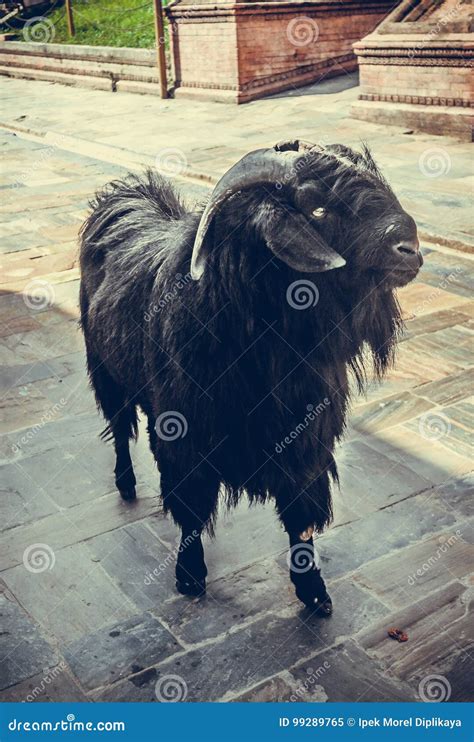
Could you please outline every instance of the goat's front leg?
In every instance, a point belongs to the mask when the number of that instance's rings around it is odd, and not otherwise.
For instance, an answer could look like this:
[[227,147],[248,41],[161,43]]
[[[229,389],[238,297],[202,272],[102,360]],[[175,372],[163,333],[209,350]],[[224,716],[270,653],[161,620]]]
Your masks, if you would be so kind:
[[219,481],[213,472],[203,465],[194,467],[190,458],[188,464],[194,476],[183,476],[182,470],[177,477],[172,466],[165,460],[161,461],[161,487],[165,511],[170,512],[182,531],[176,566],[176,589],[184,595],[200,595],[205,592],[207,571],[201,537],[202,532],[213,516],[217,508],[219,487]]
[[288,563],[290,570],[290,578],[295,587],[296,596],[309,608],[321,615],[328,616],[332,613],[332,601],[326,590],[326,586],[315,560],[313,537],[314,528],[310,527],[300,533],[289,533],[290,547],[288,554]]
[[204,559],[204,551],[201,539],[202,528],[189,526],[182,526],[181,542],[178,552],[176,568],[176,588],[181,594],[197,596],[203,594],[206,589],[206,584],[207,568]]

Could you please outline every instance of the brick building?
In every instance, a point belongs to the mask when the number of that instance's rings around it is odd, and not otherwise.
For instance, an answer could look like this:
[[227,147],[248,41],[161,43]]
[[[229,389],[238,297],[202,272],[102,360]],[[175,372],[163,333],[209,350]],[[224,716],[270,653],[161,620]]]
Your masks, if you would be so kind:
[[172,25],[172,46],[177,98],[183,96],[243,103],[270,93],[293,88],[316,81],[321,78],[356,69],[357,61],[352,48],[353,43],[372,31],[393,6],[393,0],[316,0],[259,2],[253,1],[236,3],[220,0],[208,1],[182,0],[169,6],[167,12]]

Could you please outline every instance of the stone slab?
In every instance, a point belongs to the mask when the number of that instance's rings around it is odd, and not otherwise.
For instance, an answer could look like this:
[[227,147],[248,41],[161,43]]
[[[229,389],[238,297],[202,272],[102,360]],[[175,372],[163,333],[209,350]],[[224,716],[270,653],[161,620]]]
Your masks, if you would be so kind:
[[434,406],[427,400],[416,397],[409,392],[404,392],[381,400],[358,406],[351,417],[349,431],[367,434],[373,434],[377,433],[385,428],[390,427],[411,419],[422,413],[426,412]]
[[[96,560],[119,588],[123,594],[142,610],[157,609],[161,615],[165,615],[164,602],[176,596],[175,583],[175,567],[178,543],[171,548],[158,538],[155,532],[148,528],[143,520],[120,529],[101,534],[89,540],[86,545],[94,560]],[[178,534],[170,522],[159,521],[155,518],[153,522],[157,531]],[[179,603],[180,614],[184,607],[182,599]]]
[[58,655],[43,637],[35,624],[20,606],[8,599],[5,595],[0,595],[0,611],[2,630],[0,634],[0,689],[5,689],[35,675],[40,671],[54,667],[58,661]]
[[349,441],[342,445],[337,455],[337,460],[340,479],[340,492],[335,495],[336,506],[335,517],[336,523],[354,520],[392,504],[408,496],[429,488],[431,484],[429,480],[417,474],[400,461],[396,461],[381,454],[361,441]]
[[170,675],[180,676],[187,689],[186,701],[196,701],[205,697],[207,701],[214,701],[225,697],[229,694],[237,694],[288,667],[294,657],[310,656],[324,649],[335,641],[336,637],[351,633],[372,622],[387,610],[374,599],[367,596],[354,586],[347,582],[339,589],[337,599],[339,608],[328,621],[309,615],[295,606],[288,617],[268,615],[243,629],[228,633],[224,639],[180,655],[161,664],[139,678],[122,683],[96,697],[96,700],[135,701],[156,701],[156,683]]
[[28,548],[37,543],[37,548],[32,551],[46,554],[41,564],[46,568],[34,573],[23,564],[2,573],[8,587],[30,614],[52,635],[62,644],[68,643],[89,634],[92,626],[98,628],[118,620],[129,618],[138,612],[137,607],[111,581],[99,563],[94,562],[85,544],[78,544],[62,550],[55,550],[45,541],[29,541]]
[[428,539],[363,566],[354,576],[355,581],[377,595],[384,603],[394,608],[399,608],[404,605],[412,604],[426,595],[442,588],[452,581],[470,575],[474,561],[474,546],[463,541],[463,528],[461,524],[458,528]]
[[274,560],[269,559],[259,561],[239,571],[210,582],[207,587],[206,595],[199,599],[184,601],[180,595],[169,601],[161,604],[159,610],[167,624],[173,627],[173,633],[188,645],[199,643],[205,640],[216,638],[239,625],[270,611],[287,607],[294,603],[294,590],[286,570],[282,569]]
[[[402,340],[419,335],[426,334],[447,327],[459,324],[467,323],[469,319],[469,305],[458,310],[457,308],[444,310],[435,311],[429,314],[425,314],[406,321],[404,334]],[[462,309],[466,310],[464,313]]]
[[54,703],[89,702],[88,698],[70,674],[64,661],[61,661],[58,665],[0,692],[0,703],[20,703],[25,702]]
[[85,636],[64,648],[65,657],[74,674],[80,681],[82,686],[90,690],[118,681],[123,677],[138,672],[151,665],[158,663],[182,649],[175,638],[163,626],[158,620],[149,613],[142,613],[123,622],[111,624]]
[[440,405],[450,405],[472,396],[474,385],[474,373],[472,369],[468,369],[452,375],[438,381],[420,385],[414,391],[414,393]]
[[474,478],[472,473],[465,476],[459,475],[451,479],[435,489],[432,497],[433,501],[438,502],[441,507],[455,511],[462,516],[470,517],[474,516]]
[[428,480],[433,484],[442,484],[453,478],[457,479],[472,470],[472,459],[462,455],[460,451],[455,452],[446,448],[439,440],[429,440],[420,433],[420,427],[418,422],[418,427],[412,426],[408,435],[406,427],[402,425],[380,431],[376,435],[364,436],[364,442],[375,450],[415,472],[420,476]]
[[408,685],[399,681],[366,654],[353,642],[347,642],[324,652],[309,661],[305,661],[290,670],[296,687],[289,700],[299,699],[301,691],[308,696],[305,701],[318,702],[321,695],[329,702],[403,702],[415,700],[415,695]]
[[430,496],[430,492],[414,496],[359,520],[330,530],[317,539],[316,545],[320,556],[323,575],[332,579],[352,571],[363,565],[392,551],[401,549],[420,540],[425,537],[447,529],[455,524],[457,516],[453,511],[440,507]]
[[[358,642],[372,657],[377,658],[385,669],[389,668],[392,674],[402,679],[407,679],[420,672],[423,666],[436,666],[436,661],[443,653],[441,648],[448,647],[456,653],[468,651],[472,644],[472,622],[469,632],[464,619],[467,618],[469,596],[464,585],[455,581],[442,589],[431,594],[420,600],[392,613],[369,629],[362,631],[358,637]],[[404,643],[395,642],[387,637],[387,629],[392,626],[400,628],[408,634],[408,641]],[[428,642],[431,649],[427,652]],[[438,667],[441,672],[445,667]]]
[[134,502],[123,502],[117,492],[102,497],[96,500],[79,504],[60,513],[55,513],[36,522],[24,526],[17,532],[7,532],[0,549],[0,559],[3,569],[21,564],[24,550],[32,543],[47,543],[56,551],[115,528],[157,513],[161,509],[154,493],[141,488],[140,497]]

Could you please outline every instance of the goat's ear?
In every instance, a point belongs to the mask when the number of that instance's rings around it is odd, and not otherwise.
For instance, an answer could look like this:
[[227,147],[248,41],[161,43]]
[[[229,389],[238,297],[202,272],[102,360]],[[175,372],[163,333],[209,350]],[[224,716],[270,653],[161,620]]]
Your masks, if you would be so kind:
[[298,271],[311,273],[316,272],[322,272],[345,266],[346,260],[327,244],[316,229],[304,215],[293,212],[286,213],[280,212],[271,219],[266,220],[262,226],[263,237],[267,245],[274,255],[293,269]]

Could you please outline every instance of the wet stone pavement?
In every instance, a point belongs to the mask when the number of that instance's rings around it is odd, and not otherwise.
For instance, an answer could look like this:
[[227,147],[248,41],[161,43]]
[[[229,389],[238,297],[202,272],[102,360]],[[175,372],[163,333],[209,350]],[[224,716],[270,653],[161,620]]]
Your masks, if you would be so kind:
[[[2,345],[2,426],[1,447],[2,515],[0,664],[1,700],[105,701],[164,701],[172,697],[190,701],[367,701],[427,699],[433,676],[441,676],[444,700],[467,701],[472,677],[473,621],[468,619],[473,552],[470,430],[472,426],[472,258],[459,253],[425,247],[426,265],[418,280],[399,294],[408,325],[395,369],[384,383],[356,400],[347,437],[337,454],[341,472],[341,491],[336,493],[336,522],[318,541],[318,551],[336,610],[328,621],[311,616],[295,599],[286,571],[286,538],[271,507],[248,508],[244,502],[234,513],[221,512],[215,540],[205,542],[209,577],[207,597],[193,600],[175,593],[173,570],[178,531],[160,511],[158,474],[143,434],[132,453],[139,486],[136,503],[121,502],[114,488],[112,448],[97,439],[103,425],[87,385],[82,337],[78,328],[77,232],[94,189],[124,172],[121,168],[4,132],[0,144],[7,177],[0,205],[3,256],[0,304]],[[386,637],[391,626],[404,629],[410,640],[400,644]],[[206,196],[205,186],[184,186],[190,200]]]

